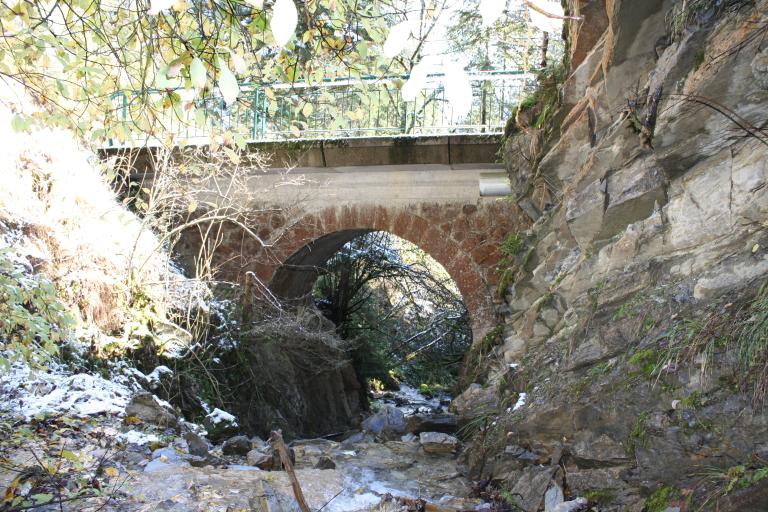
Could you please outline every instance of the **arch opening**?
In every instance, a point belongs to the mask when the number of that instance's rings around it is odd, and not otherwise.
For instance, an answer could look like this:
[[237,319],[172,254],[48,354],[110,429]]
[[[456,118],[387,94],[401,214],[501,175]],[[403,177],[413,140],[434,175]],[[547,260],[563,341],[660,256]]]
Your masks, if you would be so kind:
[[300,303],[314,303],[333,324],[338,335],[349,342],[351,358],[360,382],[390,388],[400,382],[429,389],[451,388],[456,383],[464,356],[472,342],[472,329],[469,311],[457,284],[441,264],[416,245],[391,233],[366,229],[341,230],[316,239],[291,255],[275,273],[270,286],[272,291],[283,299]]

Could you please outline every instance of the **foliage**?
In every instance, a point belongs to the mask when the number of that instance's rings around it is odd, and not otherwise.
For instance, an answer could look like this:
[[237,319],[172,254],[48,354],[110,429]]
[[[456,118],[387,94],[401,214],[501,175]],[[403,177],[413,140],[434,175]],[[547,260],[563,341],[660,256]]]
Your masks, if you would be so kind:
[[628,301],[622,304],[614,313],[611,318],[612,321],[618,321],[626,318],[639,316],[641,313],[640,306],[645,300],[644,296],[640,291]]
[[415,246],[386,233],[374,232],[357,238],[348,243],[327,262],[315,286],[314,293],[318,306],[334,324],[341,337],[352,342],[355,365],[363,379],[375,378],[390,383],[392,370],[413,385],[426,384],[451,385],[455,379],[464,354],[472,340],[466,308],[456,287],[442,267]]
[[656,490],[646,501],[644,510],[647,512],[662,512],[667,509],[671,501],[679,498],[680,494],[679,490],[673,487],[667,486],[663,486]]
[[630,358],[629,363],[638,368],[640,372],[647,376],[654,374],[659,368],[660,352],[652,348],[647,348],[636,351]]
[[[182,125],[193,132],[216,117],[225,141],[243,137],[244,124],[253,124],[254,106],[260,116],[284,113],[290,124],[280,128],[295,135],[309,126],[313,113],[321,108],[329,125],[343,124],[346,117],[365,117],[366,104],[345,107],[324,87],[313,96],[306,90],[336,79],[351,80],[363,95],[366,87],[359,80],[367,76],[397,76],[414,71],[419,63],[436,58],[481,70],[509,67],[529,69],[528,62],[536,51],[531,29],[525,29],[524,9],[510,10],[492,26],[480,29],[477,3],[459,7],[448,0],[417,4],[403,0],[360,3],[354,0],[320,0],[299,4],[293,0],[230,2],[206,2],[155,0],[96,2],[80,0],[70,2],[24,2],[3,5],[2,18],[0,77],[24,86],[39,102],[43,110],[18,112],[12,120],[15,130],[27,130],[34,125],[55,124],[67,126],[97,143],[106,141],[129,142],[149,137],[169,146],[183,141],[174,139],[172,128]],[[294,84],[289,99],[279,95],[275,83]],[[398,95],[402,81],[385,90],[388,95]],[[249,118],[240,124],[232,121],[242,115]]]
[[[0,469],[14,475],[0,498],[0,511],[13,512],[32,509],[55,510],[70,510],[74,504],[83,509],[101,510],[109,504],[118,504],[126,495],[121,491],[128,477],[117,469],[118,465],[112,459],[116,451],[100,429],[95,429],[92,421],[63,416],[59,417],[37,417],[28,424],[19,425],[0,442]],[[32,456],[18,458],[5,456],[22,450]],[[96,452],[80,448],[102,447]]]
[[496,271],[501,273],[498,288],[498,294],[501,298],[505,294],[508,287],[514,282],[516,273],[519,267],[525,269],[526,263],[524,260],[521,265],[517,265],[516,260],[517,257],[525,247],[525,240],[518,232],[507,236],[499,247],[502,257],[499,262]]
[[[525,98],[520,104],[518,108],[518,114],[521,112],[532,112],[534,115],[532,122],[533,127],[537,129],[547,128],[549,121],[554,115],[560,103],[560,89],[562,85],[567,77],[567,70],[562,59],[555,61],[537,73],[537,87],[532,95]],[[528,126],[524,126],[521,128],[528,128]]]
[[461,2],[461,6],[453,16],[447,31],[449,42],[448,51],[455,54],[463,54],[469,58],[471,66],[476,69],[528,69],[536,66],[532,62],[539,51],[541,36],[532,41],[528,41],[525,14],[525,8],[521,5],[516,8],[506,9],[500,18],[490,25],[486,26],[482,23],[479,0]]
[[510,285],[514,284],[515,272],[513,268],[508,267],[500,271],[502,272],[499,281],[497,289],[497,293],[500,299],[504,297]]
[[[384,41],[390,24],[402,18],[402,5],[373,2],[362,4],[349,0],[323,0],[302,4],[295,33],[284,46],[273,36],[276,4],[269,2],[176,2],[119,0],[115,2],[24,2],[2,6],[3,33],[0,39],[5,57],[0,62],[0,76],[26,86],[47,110],[33,114],[19,113],[14,122],[20,130],[40,122],[67,125],[96,140],[130,138],[131,133],[153,134],[166,143],[168,124],[182,118],[184,110],[200,108],[200,101],[218,88],[230,107],[235,101],[250,102],[249,96],[236,99],[240,91],[236,81],[253,83],[292,82],[304,81],[315,84],[339,76],[353,79],[365,74],[403,71],[402,62],[386,59],[377,49]],[[423,11],[420,23],[434,25],[433,12]],[[277,107],[272,89],[267,90],[270,112]],[[116,115],[125,102],[125,117]],[[294,106],[298,112],[304,111],[303,101]],[[119,91],[126,91],[125,95],[114,96]]]
[[[74,324],[74,319],[65,306],[59,301],[56,290],[52,282],[41,274],[31,274],[21,265],[11,260],[11,249],[3,247],[0,251],[0,347],[6,349],[4,353],[12,358],[22,358],[33,364],[42,364],[48,361],[58,353],[59,344],[67,339]],[[8,365],[10,361],[4,357],[0,357],[0,368]]]
[[648,440],[648,420],[651,415],[647,412],[643,412],[638,415],[634,426],[628,437],[627,444],[627,452],[630,456],[634,457],[636,453],[636,449],[639,447],[646,447]]
[[591,504],[605,505],[614,501],[615,497],[615,493],[609,489],[589,489],[584,494]]
[[521,251],[524,246],[524,241],[519,233],[515,233],[507,236],[500,246],[500,250],[502,254],[507,257],[514,257]]
[[765,462],[759,459],[746,464],[738,464],[724,469],[716,468],[712,468],[702,473],[703,480],[710,483],[714,486],[703,498],[698,510],[703,510],[710,501],[716,501],[724,497],[733,491],[749,488],[765,480],[768,475],[768,467]]
[[479,343],[473,344],[466,358],[465,365],[465,374],[460,384],[463,387],[471,383],[481,381],[482,377],[481,373],[484,366],[485,359],[495,346],[499,345],[503,340],[503,325],[497,325],[486,334]]

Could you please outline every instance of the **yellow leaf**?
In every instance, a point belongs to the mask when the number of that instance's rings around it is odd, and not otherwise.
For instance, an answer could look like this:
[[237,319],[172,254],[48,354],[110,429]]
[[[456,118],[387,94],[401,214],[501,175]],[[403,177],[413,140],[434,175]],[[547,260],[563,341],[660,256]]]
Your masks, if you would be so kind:
[[302,109],[302,113],[305,117],[309,117],[312,113],[313,111],[313,107],[311,103],[306,103]]
[[142,420],[140,419],[136,416],[128,416],[124,419],[124,423],[127,425],[134,425],[142,423]]
[[188,213],[193,213],[198,208],[198,204],[196,201],[192,200],[188,205]]
[[752,253],[754,254],[758,252],[760,248],[760,245],[758,244],[754,244],[754,246],[752,248]]
[[5,489],[4,498],[4,502],[8,503],[12,502],[16,495],[16,491],[23,479],[23,476],[19,476],[11,482],[11,484]]
[[104,471],[105,475],[111,478],[115,478],[115,477],[119,476],[119,472],[116,468],[112,467],[106,467]]

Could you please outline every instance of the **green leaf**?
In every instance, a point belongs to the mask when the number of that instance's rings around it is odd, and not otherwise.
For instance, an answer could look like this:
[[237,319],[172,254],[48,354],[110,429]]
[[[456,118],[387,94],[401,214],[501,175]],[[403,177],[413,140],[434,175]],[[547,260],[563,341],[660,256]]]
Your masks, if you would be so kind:
[[53,496],[52,494],[44,493],[40,493],[38,494],[34,494],[29,497],[38,505],[48,503],[53,500]]
[[65,450],[61,452],[61,456],[67,460],[68,460],[72,462],[76,462],[79,460],[77,456],[74,452],[67,450]]
[[240,150],[245,150],[247,145],[245,137],[241,134],[239,133],[235,133],[233,137],[234,140],[237,146]]
[[194,57],[190,65],[190,75],[193,87],[200,89],[204,88],[207,80],[207,73],[204,65],[201,59],[197,57]]
[[27,117],[20,114],[15,114],[11,120],[11,124],[12,128],[15,132],[25,132],[29,131],[30,125],[30,119]]
[[357,50],[360,57],[364,59],[367,57],[368,51],[368,45],[366,41],[361,41],[357,46]]
[[236,77],[229,69],[224,61],[219,57],[217,60],[220,73],[219,76],[219,81],[218,85],[226,105],[229,106],[235,102],[239,93],[239,86]]

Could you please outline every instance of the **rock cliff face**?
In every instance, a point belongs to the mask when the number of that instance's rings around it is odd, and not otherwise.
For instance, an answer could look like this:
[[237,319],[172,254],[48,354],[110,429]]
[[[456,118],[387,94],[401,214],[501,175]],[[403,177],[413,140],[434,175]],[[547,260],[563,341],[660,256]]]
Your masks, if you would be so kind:
[[524,510],[540,510],[546,490],[557,484],[570,496],[585,496],[601,510],[664,510],[667,506],[720,505],[721,510],[768,510],[764,479],[768,462],[768,411],[764,406],[768,336],[766,292],[761,290],[768,268],[768,0],[570,0],[570,13],[585,15],[584,25],[569,28],[571,71],[561,90],[560,108],[549,128],[521,127],[505,141],[505,159],[516,199],[534,222],[532,228],[516,237],[501,291],[506,319],[503,328],[475,344],[467,374],[472,385],[454,405],[467,423],[481,427],[466,455],[474,472],[517,494]]

